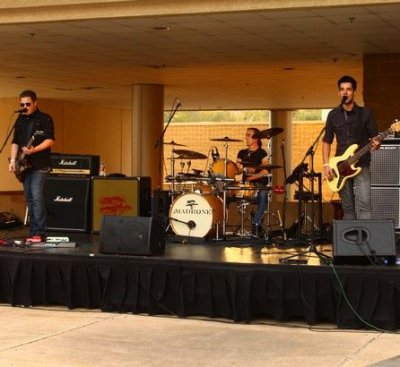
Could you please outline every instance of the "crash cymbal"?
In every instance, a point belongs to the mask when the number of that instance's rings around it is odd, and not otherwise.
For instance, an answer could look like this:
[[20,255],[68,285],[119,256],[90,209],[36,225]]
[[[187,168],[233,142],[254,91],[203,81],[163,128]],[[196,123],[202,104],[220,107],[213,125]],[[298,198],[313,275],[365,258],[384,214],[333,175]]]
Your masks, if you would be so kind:
[[257,167],[257,168],[261,170],[264,169],[269,170],[281,168],[283,167],[280,165],[274,165],[268,164],[266,165],[261,165]]
[[227,142],[243,142],[243,140],[235,139],[230,138],[226,136],[227,137],[222,138],[218,138],[210,139],[210,141]]
[[162,144],[166,145],[181,146],[188,146],[186,145],[181,144],[174,142],[173,140],[169,142],[165,142]]
[[282,128],[278,127],[276,128],[272,128],[260,131],[260,133],[256,134],[253,135],[253,138],[260,139],[266,138],[269,139],[272,137],[277,135],[283,132],[285,130]]
[[173,152],[178,155],[177,159],[190,159],[188,160],[195,159],[206,159],[207,157],[207,156],[201,153],[193,151],[181,149],[177,149],[173,151]]

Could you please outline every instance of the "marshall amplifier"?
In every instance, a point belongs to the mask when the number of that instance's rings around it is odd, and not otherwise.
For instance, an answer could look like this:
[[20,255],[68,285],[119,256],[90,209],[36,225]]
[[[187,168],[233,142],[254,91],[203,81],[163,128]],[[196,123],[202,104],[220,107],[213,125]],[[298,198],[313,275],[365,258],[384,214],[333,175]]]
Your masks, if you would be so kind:
[[99,174],[100,157],[97,155],[87,155],[71,154],[51,153],[51,169],[50,174],[54,176],[75,176],[86,177],[95,176]]
[[47,215],[47,229],[54,231],[64,231],[89,232],[91,226],[89,204],[90,206],[90,178],[80,177],[55,177],[49,176],[46,180],[44,192]]

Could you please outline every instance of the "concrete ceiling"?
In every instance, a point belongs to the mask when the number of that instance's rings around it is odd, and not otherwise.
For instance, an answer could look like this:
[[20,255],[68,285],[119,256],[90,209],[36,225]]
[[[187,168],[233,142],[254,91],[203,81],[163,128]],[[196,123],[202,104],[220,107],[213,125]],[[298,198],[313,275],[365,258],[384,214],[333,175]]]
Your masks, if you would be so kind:
[[364,54],[400,53],[400,3],[382,5],[367,5],[326,8],[315,8],[208,13],[202,14],[116,18],[35,23],[0,24],[0,98],[16,96],[22,90],[28,88],[36,89],[40,97],[106,105],[129,109],[131,84],[165,84],[165,109],[169,108],[175,97],[179,98],[184,109],[272,109],[327,108],[337,104],[336,81],[342,74],[350,74],[362,81],[362,59]]

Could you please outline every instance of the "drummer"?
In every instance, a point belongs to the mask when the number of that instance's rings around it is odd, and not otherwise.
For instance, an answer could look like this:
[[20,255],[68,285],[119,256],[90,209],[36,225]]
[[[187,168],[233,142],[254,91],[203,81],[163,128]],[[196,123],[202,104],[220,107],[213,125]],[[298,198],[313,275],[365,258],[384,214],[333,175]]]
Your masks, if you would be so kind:
[[[261,165],[267,165],[269,160],[267,152],[262,147],[262,141],[254,136],[255,135],[260,134],[260,130],[252,127],[246,130],[246,141],[247,149],[243,149],[238,152],[237,159],[238,174],[242,174],[243,183],[250,182],[251,184],[264,189],[268,183],[268,177],[267,179],[268,171],[265,169],[258,169],[257,167]],[[261,222],[263,215],[267,208],[267,190],[259,190],[257,194],[257,210],[252,220],[252,235],[259,238],[263,236]]]

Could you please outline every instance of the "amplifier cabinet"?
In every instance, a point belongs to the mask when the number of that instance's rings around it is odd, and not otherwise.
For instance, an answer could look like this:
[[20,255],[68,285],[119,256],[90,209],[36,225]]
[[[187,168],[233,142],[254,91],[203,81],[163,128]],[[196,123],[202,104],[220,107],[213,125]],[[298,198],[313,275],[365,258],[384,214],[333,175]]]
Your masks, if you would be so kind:
[[80,176],[80,177],[91,176],[95,176],[99,174],[100,156],[96,155],[65,154],[57,153],[51,153],[51,169],[50,174],[53,175]]
[[[371,187],[372,218],[379,220],[394,220],[395,229],[400,231],[400,187]],[[356,205],[357,214],[358,213],[358,209]]]
[[151,216],[151,177],[92,177],[92,202],[91,206],[92,216],[92,232],[99,232],[101,226],[102,220],[104,216],[118,216],[139,217],[137,216],[147,217]]
[[47,215],[47,229],[54,231],[66,231],[89,232],[90,230],[90,179],[82,177],[64,177],[48,176],[46,180],[44,192]]
[[394,144],[382,144],[381,149],[374,151],[371,155],[371,185],[376,186],[395,186],[400,185],[400,145]]

